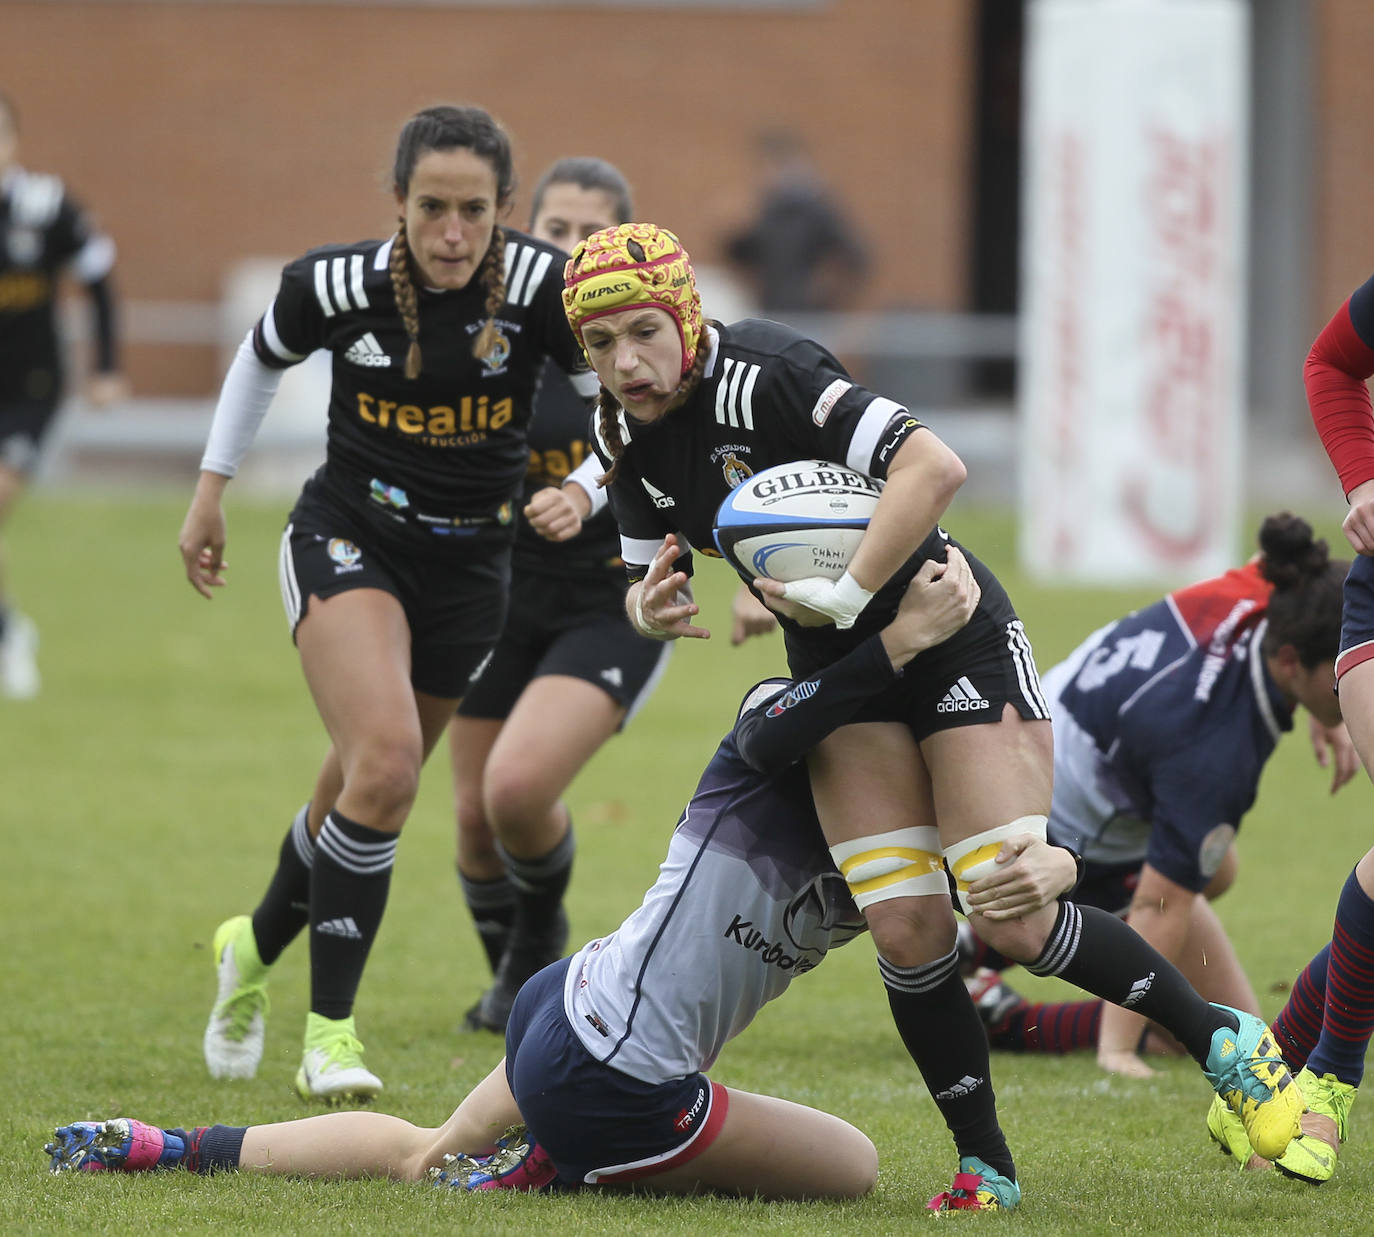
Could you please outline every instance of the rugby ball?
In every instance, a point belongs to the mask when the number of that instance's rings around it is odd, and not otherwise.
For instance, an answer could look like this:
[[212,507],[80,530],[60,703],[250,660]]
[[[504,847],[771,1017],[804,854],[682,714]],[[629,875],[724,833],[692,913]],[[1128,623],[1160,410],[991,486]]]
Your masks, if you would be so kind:
[[724,498],[715,516],[713,533],[717,549],[744,579],[763,577],[785,582],[812,577],[840,578],[862,538],[881,493],[882,483],[842,465],[820,460],[801,460],[767,468],[744,479]]

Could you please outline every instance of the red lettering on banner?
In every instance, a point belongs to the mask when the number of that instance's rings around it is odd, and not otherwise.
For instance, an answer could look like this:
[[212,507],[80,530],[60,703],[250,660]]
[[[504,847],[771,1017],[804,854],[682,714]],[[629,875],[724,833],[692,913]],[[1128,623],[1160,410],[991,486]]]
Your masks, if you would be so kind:
[[1219,141],[1190,139],[1156,127],[1145,136],[1149,169],[1144,183],[1147,256],[1142,351],[1144,437],[1123,484],[1123,510],[1144,541],[1164,561],[1184,561],[1202,551],[1220,515],[1218,443],[1222,440],[1225,416],[1215,313],[1222,303],[1219,219],[1220,180],[1229,160]]
[[[1084,298],[1086,209],[1085,196],[1085,145],[1080,135],[1069,131],[1057,137],[1053,164],[1057,187],[1051,198],[1058,204],[1055,241],[1057,276],[1052,314],[1055,366],[1051,384],[1051,457],[1056,474],[1055,491],[1072,492],[1080,465],[1081,423],[1084,414],[1083,399],[1085,338],[1081,312]],[[1061,503],[1057,523],[1050,536],[1051,553],[1062,561],[1071,560],[1075,555],[1076,527]]]

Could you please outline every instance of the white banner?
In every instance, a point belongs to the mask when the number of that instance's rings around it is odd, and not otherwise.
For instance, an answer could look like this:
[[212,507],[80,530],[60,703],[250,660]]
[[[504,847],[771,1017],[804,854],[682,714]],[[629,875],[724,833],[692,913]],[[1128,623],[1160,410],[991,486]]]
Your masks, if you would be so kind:
[[1019,380],[1021,561],[1037,579],[1088,582],[1176,582],[1221,572],[1236,555],[1243,412],[1248,25],[1241,0],[1034,0],[1029,11]]

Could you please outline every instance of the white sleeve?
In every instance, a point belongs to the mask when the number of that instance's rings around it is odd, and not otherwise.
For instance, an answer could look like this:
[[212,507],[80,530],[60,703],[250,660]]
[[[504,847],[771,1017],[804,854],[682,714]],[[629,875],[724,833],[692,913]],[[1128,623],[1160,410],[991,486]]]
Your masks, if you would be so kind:
[[200,468],[232,478],[252,443],[263,418],[280,383],[283,371],[263,364],[253,348],[253,335],[251,329],[238,349],[223,382]]
[[598,479],[605,470],[598,456],[593,451],[586,458],[581,465],[565,478],[563,485],[574,484],[580,487],[588,496],[590,503],[590,509],[586,518],[589,519],[599,514],[608,504],[609,500],[606,488],[598,484]]

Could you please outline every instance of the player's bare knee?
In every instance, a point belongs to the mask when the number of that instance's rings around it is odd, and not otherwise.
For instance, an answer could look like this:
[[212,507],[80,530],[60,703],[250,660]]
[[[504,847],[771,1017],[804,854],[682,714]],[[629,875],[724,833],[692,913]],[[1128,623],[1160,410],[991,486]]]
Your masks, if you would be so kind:
[[553,802],[544,788],[535,780],[531,779],[528,765],[523,769],[489,765],[483,784],[483,811],[491,827],[503,841],[526,836],[544,830]]
[[381,818],[408,811],[417,795],[422,755],[418,743],[383,741],[366,745],[351,761],[345,772],[345,788],[351,802],[363,801],[370,812]]

